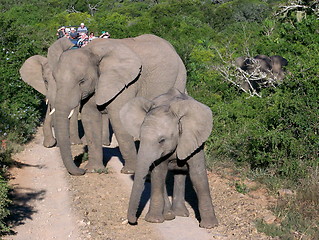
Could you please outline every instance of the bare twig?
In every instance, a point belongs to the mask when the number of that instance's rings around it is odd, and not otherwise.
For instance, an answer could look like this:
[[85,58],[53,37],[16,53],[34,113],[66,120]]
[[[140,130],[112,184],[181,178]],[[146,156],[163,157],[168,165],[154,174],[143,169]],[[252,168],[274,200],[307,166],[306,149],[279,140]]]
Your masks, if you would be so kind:
[[319,16],[319,2],[316,0],[307,4],[302,0],[291,1],[290,5],[282,6],[280,11],[274,14],[276,16],[289,13],[290,12],[297,10],[307,10],[313,12],[318,18]]
[[81,11],[78,11],[74,8],[76,7],[72,5],[66,10],[68,13],[78,13]]
[[[278,83],[277,76],[275,76],[271,70],[266,71],[261,69],[261,65],[260,62],[253,58],[248,58],[251,63],[252,72],[248,72],[243,70],[234,63],[232,62],[227,62],[218,50],[219,49],[215,49],[221,59],[223,65],[215,66],[214,68],[219,71],[219,72],[225,81],[229,82],[251,96],[256,96],[261,97],[261,94],[257,92],[256,86],[255,88],[252,83],[256,81],[260,88],[275,87],[275,84]],[[246,83],[250,87],[243,87]]]

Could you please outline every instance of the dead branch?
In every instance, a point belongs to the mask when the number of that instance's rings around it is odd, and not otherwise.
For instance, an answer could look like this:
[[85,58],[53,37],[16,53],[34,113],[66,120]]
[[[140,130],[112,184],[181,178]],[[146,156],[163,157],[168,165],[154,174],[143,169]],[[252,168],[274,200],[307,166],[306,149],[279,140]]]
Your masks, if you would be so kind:
[[318,1],[314,1],[308,5],[305,4],[304,5],[302,0],[298,0],[290,3],[290,5],[283,6],[280,8],[282,8],[279,12],[275,13],[275,17],[276,16],[289,13],[290,12],[297,10],[306,10],[314,12],[316,16],[317,15],[319,18],[319,3]]
[[91,5],[93,4],[88,4],[88,6],[90,13],[91,16],[94,16],[94,13],[99,10],[98,9],[99,4]]
[[80,11],[78,11],[74,8],[76,7],[72,5],[66,10],[68,13],[80,13]]

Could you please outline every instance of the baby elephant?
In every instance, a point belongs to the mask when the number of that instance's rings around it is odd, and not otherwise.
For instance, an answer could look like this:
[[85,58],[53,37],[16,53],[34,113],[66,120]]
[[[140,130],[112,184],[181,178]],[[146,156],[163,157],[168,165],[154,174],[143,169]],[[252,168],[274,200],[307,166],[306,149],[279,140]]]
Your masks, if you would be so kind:
[[150,207],[145,220],[151,222],[161,222],[175,218],[175,215],[184,216],[188,216],[188,211],[185,206],[184,195],[186,175],[175,175],[174,192],[172,206],[167,196],[165,181],[169,165],[175,164],[178,167],[188,169],[193,186],[198,196],[200,217],[201,216],[200,227],[207,228],[211,228],[218,225],[212,202],[205,165],[203,145],[211,133],[212,125],[212,114],[210,109],[199,102],[175,89],[171,89],[168,93],[161,95],[150,101],[143,98],[136,98],[124,105],[120,112],[120,118],[129,133],[135,138],[140,139],[135,176],[129,204],[128,215],[128,219],[129,223],[134,224],[138,221],[136,214],[142,192],[143,192],[145,179],[149,171],[151,171],[151,194]]

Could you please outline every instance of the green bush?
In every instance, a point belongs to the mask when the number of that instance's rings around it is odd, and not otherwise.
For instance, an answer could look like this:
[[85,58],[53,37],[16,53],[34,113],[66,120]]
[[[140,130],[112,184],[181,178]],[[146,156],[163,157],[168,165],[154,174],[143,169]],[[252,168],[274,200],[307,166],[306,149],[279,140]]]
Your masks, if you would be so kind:
[[206,13],[207,20],[212,27],[215,28],[222,29],[226,26],[230,25],[237,22],[262,22],[270,12],[270,6],[263,1],[255,0],[235,0],[231,1],[218,5],[214,5],[205,9]]
[[[4,220],[9,214],[8,206],[11,202],[8,197],[9,188],[7,184],[7,181],[0,177],[0,233],[3,233],[9,231],[9,229]],[[1,152],[0,154],[1,156]]]

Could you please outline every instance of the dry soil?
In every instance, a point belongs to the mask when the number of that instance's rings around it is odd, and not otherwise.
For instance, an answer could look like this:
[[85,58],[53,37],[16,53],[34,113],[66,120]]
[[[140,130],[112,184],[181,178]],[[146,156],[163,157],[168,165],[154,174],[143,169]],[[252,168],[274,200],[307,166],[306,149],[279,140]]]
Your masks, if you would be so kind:
[[[14,205],[12,209],[11,223],[13,227],[13,233],[4,237],[5,240],[47,240],[52,239],[65,240],[69,239],[80,240],[92,239],[97,240],[182,240],[200,240],[217,239],[228,240],[250,239],[254,240],[273,239],[257,231],[255,225],[256,219],[266,219],[273,216],[268,209],[274,203],[274,199],[262,188],[254,188],[255,183],[246,181],[245,185],[252,189],[248,194],[243,194],[236,191],[234,184],[235,179],[229,174],[224,173],[208,172],[213,202],[220,225],[210,230],[199,228],[197,219],[198,215],[196,197],[189,181],[186,195],[186,199],[191,216],[186,218],[179,217],[174,220],[158,224],[149,223],[143,220],[148,207],[150,185],[146,185],[141,205],[143,210],[136,226],[128,225],[126,219],[126,214],[132,181],[132,176],[119,173],[122,165],[118,148],[112,145],[104,150],[104,158],[107,168],[107,173],[92,173],[78,177],[69,175],[62,164],[58,148],[47,149],[42,146],[42,129],[39,129],[34,140],[25,146],[25,150],[15,155],[17,165],[10,170],[12,178],[10,182],[13,189]],[[83,153],[83,146],[73,146],[74,157]]]

